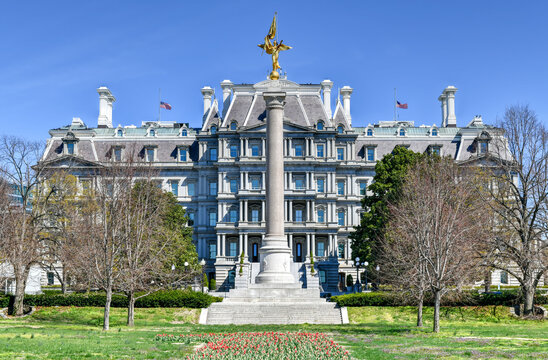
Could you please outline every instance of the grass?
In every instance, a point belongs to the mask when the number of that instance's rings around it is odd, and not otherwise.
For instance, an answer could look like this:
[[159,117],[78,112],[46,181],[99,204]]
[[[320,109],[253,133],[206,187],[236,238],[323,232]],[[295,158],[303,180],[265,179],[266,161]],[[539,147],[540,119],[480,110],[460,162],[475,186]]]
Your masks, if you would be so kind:
[[299,331],[327,333],[350,351],[353,359],[457,359],[464,358],[487,359],[548,359],[548,323],[543,321],[528,321],[511,318],[506,307],[464,308],[443,308],[441,314],[441,334],[431,334],[432,308],[425,308],[425,329],[418,329],[414,326],[415,318],[414,307],[378,307],[348,308],[351,324],[346,325],[238,326],[206,326],[196,325],[200,310],[188,309],[136,309],[135,328],[131,329],[125,326],[125,309],[111,309],[111,331],[101,332],[102,308],[51,307],[38,309],[32,316],[22,319],[0,320],[0,359],[172,359],[181,358],[193,351],[193,345],[156,342],[153,337],[159,333],[183,334],[190,333],[266,331]]

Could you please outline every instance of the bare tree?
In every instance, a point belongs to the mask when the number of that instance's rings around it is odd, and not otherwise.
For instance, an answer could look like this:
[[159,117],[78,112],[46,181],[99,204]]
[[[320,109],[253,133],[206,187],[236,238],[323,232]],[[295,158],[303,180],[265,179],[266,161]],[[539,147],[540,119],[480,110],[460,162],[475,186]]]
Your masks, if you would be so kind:
[[[25,290],[29,273],[32,266],[39,263],[43,254],[41,232],[43,228],[44,213],[42,211],[43,207],[36,203],[35,196],[42,191],[40,187],[40,180],[43,169],[40,165],[36,165],[40,157],[42,145],[38,143],[26,141],[18,138],[5,136],[0,139],[0,177],[6,186],[11,187],[4,195],[2,201],[2,212],[0,252],[0,257],[11,265],[16,283],[14,305],[12,310],[15,315],[22,315]],[[48,201],[48,193],[40,197],[42,201]]]
[[[404,274],[418,275],[424,274],[424,278],[434,297],[434,332],[439,332],[439,315],[441,298],[453,287],[469,281],[471,274],[475,273],[478,262],[476,245],[481,237],[484,230],[482,218],[486,215],[477,196],[474,178],[461,171],[451,158],[430,157],[421,161],[410,170],[402,189],[401,197],[398,202],[390,205],[390,218],[387,230],[394,241],[402,242],[401,249],[411,253],[409,260],[414,262],[413,266],[409,265],[404,268]],[[400,264],[402,259],[397,260]]]
[[517,279],[520,285],[524,303],[524,315],[530,315],[533,310],[534,294],[539,282],[548,269],[548,130],[538,119],[536,115],[528,106],[517,105],[508,108],[497,126],[504,132],[504,136],[488,137],[484,145],[487,149],[486,156],[495,165],[488,169],[491,179],[491,186],[484,186],[481,193],[494,212],[496,222],[495,235],[488,238],[488,244],[494,256],[490,264],[495,268],[505,271]]

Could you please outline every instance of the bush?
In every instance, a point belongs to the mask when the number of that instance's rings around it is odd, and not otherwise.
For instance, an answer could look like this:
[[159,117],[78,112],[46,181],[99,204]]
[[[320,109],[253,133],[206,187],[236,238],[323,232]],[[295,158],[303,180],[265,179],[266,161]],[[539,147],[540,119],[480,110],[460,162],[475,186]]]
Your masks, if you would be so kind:
[[215,279],[211,279],[209,289],[213,291],[215,291],[217,289],[216,285],[216,281]]
[[353,278],[351,274],[348,274],[346,277],[346,286],[353,286],[354,284]]
[[[211,303],[222,301],[222,298],[212,296],[204,293],[185,290],[167,290],[157,292],[138,299],[136,299],[135,308],[172,307],[203,308],[208,307]],[[106,300],[106,296],[104,293],[80,294],[71,293],[66,295],[56,294],[26,295],[24,301],[25,305],[38,306],[71,306],[82,307],[86,306],[97,307],[104,307]],[[111,306],[123,308],[128,306],[128,301],[126,296],[117,294],[112,296]],[[0,297],[0,307],[6,307],[9,301],[9,297]]]

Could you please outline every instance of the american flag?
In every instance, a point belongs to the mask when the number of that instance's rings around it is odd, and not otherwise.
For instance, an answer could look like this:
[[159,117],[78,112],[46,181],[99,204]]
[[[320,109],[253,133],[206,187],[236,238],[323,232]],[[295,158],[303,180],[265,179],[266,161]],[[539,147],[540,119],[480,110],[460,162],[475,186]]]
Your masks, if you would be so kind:
[[397,102],[396,107],[399,108],[404,109],[408,109],[408,104],[406,103],[403,104],[398,101]]
[[171,105],[165,102],[161,101],[160,104],[160,108],[163,108],[167,110],[171,110],[172,109]]

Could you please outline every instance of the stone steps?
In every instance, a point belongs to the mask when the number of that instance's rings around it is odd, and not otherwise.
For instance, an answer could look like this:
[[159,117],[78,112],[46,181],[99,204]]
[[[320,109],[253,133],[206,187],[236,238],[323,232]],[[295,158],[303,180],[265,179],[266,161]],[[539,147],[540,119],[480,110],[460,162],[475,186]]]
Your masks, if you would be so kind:
[[227,324],[301,324],[305,323],[316,324],[342,324],[343,320],[341,310],[333,303],[329,303],[324,300],[321,302],[304,302],[294,303],[268,302],[230,301],[226,303],[214,303],[207,310],[207,314],[206,323],[212,325]]

